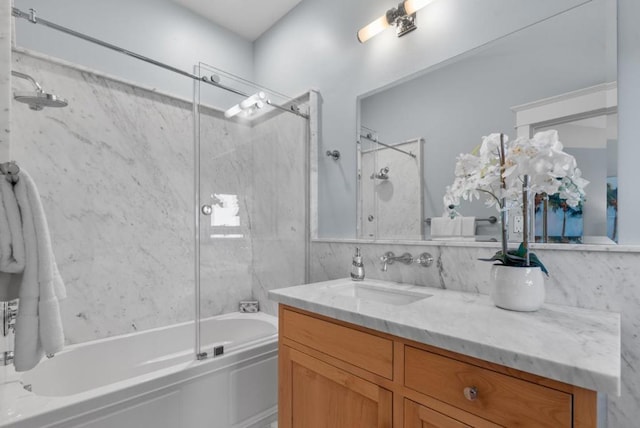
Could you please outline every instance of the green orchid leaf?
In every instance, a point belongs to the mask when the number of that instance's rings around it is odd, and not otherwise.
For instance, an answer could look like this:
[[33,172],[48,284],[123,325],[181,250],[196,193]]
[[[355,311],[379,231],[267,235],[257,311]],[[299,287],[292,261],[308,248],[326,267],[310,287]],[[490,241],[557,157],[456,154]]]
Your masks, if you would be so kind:
[[544,265],[534,253],[530,253],[530,262],[531,266],[541,267],[540,268],[548,277],[549,275],[548,271]]
[[[522,242],[517,250],[508,250],[506,255],[501,252],[503,251],[499,251],[489,258],[479,258],[479,260],[497,262],[506,266],[521,267],[527,267],[526,260],[526,250]],[[538,267],[548,276],[549,276],[548,270],[534,253],[529,252],[529,266]]]

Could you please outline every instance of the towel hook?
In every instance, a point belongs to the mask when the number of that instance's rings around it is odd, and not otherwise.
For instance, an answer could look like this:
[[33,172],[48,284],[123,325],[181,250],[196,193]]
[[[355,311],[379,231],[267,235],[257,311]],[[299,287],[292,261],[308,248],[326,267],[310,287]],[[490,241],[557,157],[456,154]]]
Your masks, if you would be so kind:
[[18,182],[18,175],[20,171],[19,167],[15,161],[8,161],[10,162],[0,163],[0,171],[11,184]]

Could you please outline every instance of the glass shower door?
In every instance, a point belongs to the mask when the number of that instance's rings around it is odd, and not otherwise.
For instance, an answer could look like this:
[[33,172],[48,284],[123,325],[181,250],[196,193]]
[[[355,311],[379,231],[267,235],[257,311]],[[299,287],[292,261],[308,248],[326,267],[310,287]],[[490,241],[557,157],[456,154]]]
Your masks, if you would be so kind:
[[[207,322],[209,317],[238,311],[240,301],[258,301],[261,310],[275,315],[276,306],[268,301],[267,290],[306,282],[308,243],[308,119],[290,112],[286,99],[275,93],[201,63],[196,68],[196,74],[207,77],[209,82],[197,81],[195,90],[196,202],[196,247],[197,353],[203,358],[210,357],[219,341]],[[304,115],[307,109],[304,98],[295,103]],[[221,85],[234,91],[221,89]]]

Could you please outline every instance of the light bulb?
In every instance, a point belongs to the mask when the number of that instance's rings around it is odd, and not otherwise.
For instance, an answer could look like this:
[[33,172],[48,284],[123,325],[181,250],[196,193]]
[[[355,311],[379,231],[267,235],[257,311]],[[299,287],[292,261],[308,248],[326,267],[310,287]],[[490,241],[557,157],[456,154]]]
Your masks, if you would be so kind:
[[406,12],[407,15],[411,15],[417,11],[421,9],[433,1],[434,0],[405,0],[404,3],[404,8]]
[[230,118],[238,114],[243,111],[239,104],[237,104],[226,110],[224,114],[225,118]]
[[228,109],[224,114],[226,118],[230,118],[244,111],[250,110],[253,106],[257,106],[257,108],[262,108],[264,105],[264,100],[266,100],[266,94],[261,91],[253,95],[252,95],[239,103]]
[[241,102],[240,105],[241,109],[245,110],[251,107],[258,102],[266,99],[266,94],[261,91],[249,97]]
[[362,43],[366,42],[368,40],[372,37],[378,34],[390,26],[386,18],[386,15],[384,15],[369,24],[358,31],[357,36],[358,40]]

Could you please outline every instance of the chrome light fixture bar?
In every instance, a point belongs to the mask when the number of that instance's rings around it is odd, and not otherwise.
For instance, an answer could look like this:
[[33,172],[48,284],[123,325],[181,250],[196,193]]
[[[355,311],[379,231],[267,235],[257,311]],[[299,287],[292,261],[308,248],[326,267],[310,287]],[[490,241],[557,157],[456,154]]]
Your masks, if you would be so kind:
[[415,21],[416,19],[416,12],[432,2],[434,0],[406,0],[399,3],[397,7],[389,9],[384,15],[369,24],[358,31],[357,38],[362,44],[392,25],[396,25],[396,31],[398,38],[416,29]]

